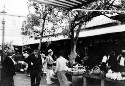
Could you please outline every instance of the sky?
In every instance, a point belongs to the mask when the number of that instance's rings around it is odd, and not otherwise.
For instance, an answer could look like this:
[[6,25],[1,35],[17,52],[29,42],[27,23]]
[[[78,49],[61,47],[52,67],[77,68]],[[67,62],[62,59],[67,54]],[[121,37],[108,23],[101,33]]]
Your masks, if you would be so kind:
[[[5,20],[5,42],[13,41],[18,43],[17,39],[19,40],[23,40],[21,38],[21,30],[22,22],[27,18],[23,17],[9,16],[4,15],[6,16],[4,16]],[[27,16],[28,12],[27,3],[28,0],[0,0],[0,12],[2,11],[5,6],[5,12],[6,10],[7,14],[21,16]],[[0,29],[2,29],[2,23],[1,23],[3,18],[2,14],[1,16],[0,14]],[[1,37],[2,33],[2,30],[0,30],[0,39],[3,37]],[[0,40],[0,44],[1,44],[2,40]]]

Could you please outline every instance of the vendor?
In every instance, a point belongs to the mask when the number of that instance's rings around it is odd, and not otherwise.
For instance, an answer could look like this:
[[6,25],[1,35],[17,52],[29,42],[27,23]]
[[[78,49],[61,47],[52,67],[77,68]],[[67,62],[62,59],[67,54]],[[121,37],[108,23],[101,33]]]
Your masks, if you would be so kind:
[[124,70],[125,62],[125,51],[123,49],[122,52],[119,56],[118,54],[117,60],[118,64],[118,71],[121,72]]
[[108,66],[107,62],[109,57],[107,53],[104,53],[103,56],[101,64],[101,70],[105,72],[107,72],[107,66]]
[[108,65],[112,71],[117,72],[118,70],[118,64],[116,55],[114,51],[111,51],[110,56],[109,54],[109,58],[107,62],[108,62]]
[[89,68],[91,64],[90,65],[90,60],[89,56],[85,55],[82,61],[82,63],[85,67]]

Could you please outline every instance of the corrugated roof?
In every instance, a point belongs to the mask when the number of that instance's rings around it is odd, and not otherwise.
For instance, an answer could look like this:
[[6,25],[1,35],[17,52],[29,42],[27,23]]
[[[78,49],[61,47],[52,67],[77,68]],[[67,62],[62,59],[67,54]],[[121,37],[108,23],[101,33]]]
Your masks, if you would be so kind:
[[92,2],[96,1],[98,0],[32,0],[30,1],[35,1],[39,3],[49,4],[55,6],[64,8],[68,10],[75,9],[73,8],[78,8],[82,6],[84,6]]

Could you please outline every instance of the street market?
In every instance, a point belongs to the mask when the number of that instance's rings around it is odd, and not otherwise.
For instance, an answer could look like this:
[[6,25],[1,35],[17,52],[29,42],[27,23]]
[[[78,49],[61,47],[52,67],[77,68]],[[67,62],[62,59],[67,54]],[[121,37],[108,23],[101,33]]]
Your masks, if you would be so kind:
[[[0,39],[1,37],[0,46],[0,86],[124,86],[125,84],[125,28],[125,1],[123,0],[70,0],[27,0],[18,2],[13,0],[9,5],[8,1],[4,1],[0,3],[2,10],[0,9],[1,32]],[[16,6],[18,10],[14,9],[10,7]],[[12,13],[18,11],[20,14]],[[25,13],[22,16],[20,12]],[[19,12],[19,7],[22,8]]]

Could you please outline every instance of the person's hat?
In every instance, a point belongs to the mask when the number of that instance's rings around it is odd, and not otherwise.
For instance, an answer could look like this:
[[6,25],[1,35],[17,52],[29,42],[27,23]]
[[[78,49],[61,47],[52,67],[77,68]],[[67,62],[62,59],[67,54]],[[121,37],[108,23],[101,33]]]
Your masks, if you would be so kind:
[[123,53],[125,53],[125,50],[122,50]]
[[48,53],[53,52],[51,48],[50,50],[49,48]]
[[27,53],[27,51],[24,52]]
[[14,53],[14,51],[10,50],[7,51],[7,56],[12,56]]
[[124,56],[125,58],[125,50],[122,50],[122,56]]

